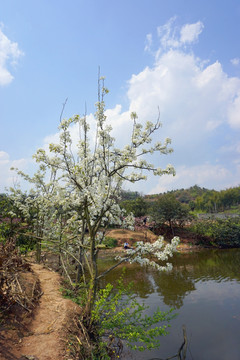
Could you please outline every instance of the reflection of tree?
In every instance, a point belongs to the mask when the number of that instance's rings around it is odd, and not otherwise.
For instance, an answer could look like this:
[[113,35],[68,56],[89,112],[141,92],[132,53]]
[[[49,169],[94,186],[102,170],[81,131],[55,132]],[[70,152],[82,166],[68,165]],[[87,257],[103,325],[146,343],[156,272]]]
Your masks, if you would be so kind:
[[229,278],[231,280],[235,280],[240,281],[240,274],[239,270],[240,264],[240,249],[229,249],[227,250],[223,250],[223,254],[221,257],[221,265],[220,265],[224,272],[223,274],[225,278]]
[[[138,266],[140,265],[126,263],[121,267],[116,268],[103,279],[101,283],[101,287],[105,287],[108,282],[114,284],[122,274],[123,267],[125,268],[124,279],[125,283],[133,282],[133,290],[137,297],[146,298],[152,293],[156,291],[162,296],[165,304],[175,308],[180,308],[183,304],[184,297],[191,291],[195,290],[194,282],[189,274],[193,266],[185,264],[177,264],[172,272],[168,273],[160,273],[149,268]],[[105,260],[105,267],[106,265],[106,258]]]
[[164,303],[169,306],[180,308],[183,304],[184,297],[191,291],[196,290],[195,283],[199,281],[206,281],[213,280],[218,282],[226,280],[240,280],[239,268],[240,260],[240,249],[216,250],[209,249],[200,252],[189,254],[179,254],[174,257],[173,263],[174,267],[172,272],[159,274],[160,273],[153,272],[153,276],[158,292],[163,298]]
[[239,266],[240,262],[240,249],[229,249],[225,250],[213,249],[208,249],[198,253],[185,255],[181,259],[181,263],[188,264],[188,267],[192,265],[191,276],[196,281],[204,281],[213,280],[218,281],[229,280],[240,280]]
[[136,264],[125,263],[125,264],[116,268],[104,277],[101,282],[101,287],[105,287],[107,283],[116,284],[119,278],[123,273],[123,267],[124,269],[124,281],[126,284],[133,283],[133,287],[132,289],[136,296],[143,298],[147,298],[149,294],[154,293],[154,287],[149,278],[149,273],[152,270],[147,268]]
[[163,297],[163,300],[166,305],[176,308],[180,308],[183,304],[183,300],[186,295],[191,291],[196,290],[195,288],[194,281],[189,276],[187,271],[183,269],[174,268],[174,270],[170,273],[164,273],[160,274],[155,271],[152,275],[154,279],[157,292]]
[[[156,292],[162,297],[165,304],[170,307],[179,308],[183,305],[184,298],[192,291],[196,290],[195,285],[198,281],[206,281],[213,280],[218,282],[228,280],[235,280],[240,281],[239,265],[240,263],[240,249],[231,249],[225,250],[211,249],[207,249],[199,252],[183,254],[177,254],[173,257],[172,262],[174,267],[172,271],[168,273],[162,273],[152,269],[133,264],[126,263],[121,268],[117,268],[112,272],[108,274],[106,278],[102,281],[101,286],[103,287],[109,282],[114,284],[122,273],[122,268],[125,267],[126,269],[124,277],[126,283],[133,282],[133,290],[137,296],[145,299],[152,293]],[[110,265],[105,263],[105,258],[101,271],[104,271],[104,266]],[[114,264],[114,259],[110,258],[109,260]]]

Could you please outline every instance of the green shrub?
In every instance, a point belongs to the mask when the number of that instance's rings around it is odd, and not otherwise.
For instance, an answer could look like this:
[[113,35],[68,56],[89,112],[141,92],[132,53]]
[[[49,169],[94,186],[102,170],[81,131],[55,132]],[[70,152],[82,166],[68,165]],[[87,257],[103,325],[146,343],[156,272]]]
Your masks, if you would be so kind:
[[192,231],[198,235],[205,236],[209,238],[209,243],[214,246],[225,248],[229,248],[240,247],[240,218],[231,218],[224,220],[220,219],[212,220],[204,220],[200,222],[195,223],[191,228]]
[[118,241],[115,238],[106,236],[103,242],[104,245],[106,245],[106,247],[111,248],[113,248],[117,246],[118,245]]
[[[105,288],[100,290],[98,300],[96,301],[92,316],[93,322],[98,330],[98,334],[106,339],[107,336],[109,340],[114,339],[123,340],[127,346],[134,350],[143,351],[147,349],[150,350],[160,347],[159,336],[164,336],[168,334],[167,328],[170,326],[169,322],[175,315],[171,314],[173,310],[163,312],[157,309],[152,316],[146,315],[146,310],[148,306],[139,304],[131,290],[131,284],[126,285],[123,281],[123,276],[118,281],[118,285],[115,289],[112,284],[107,284]],[[165,324],[159,324],[163,322]]]
[[11,224],[10,224],[7,222],[0,222],[0,239],[3,240],[11,237],[12,233],[12,229]]

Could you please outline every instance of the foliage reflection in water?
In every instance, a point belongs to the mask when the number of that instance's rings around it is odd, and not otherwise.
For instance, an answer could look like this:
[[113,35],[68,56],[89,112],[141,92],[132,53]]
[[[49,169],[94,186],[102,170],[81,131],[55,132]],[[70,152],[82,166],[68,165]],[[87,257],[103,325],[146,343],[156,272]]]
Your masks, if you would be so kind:
[[[133,282],[133,289],[138,299],[143,301],[149,308],[149,314],[153,313],[159,305],[163,311],[173,307],[178,315],[171,323],[170,334],[161,339],[161,348],[150,352],[138,353],[134,352],[126,355],[125,359],[147,360],[153,358],[166,358],[176,354],[183,340],[182,335],[182,324],[186,325],[188,340],[188,350],[186,359],[203,360],[240,360],[240,354],[239,336],[240,328],[240,249],[233,249],[229,250],[203,250],[195,253],[181,254],[176,254],[173,259],[174,269],[169,273],[160,273],[151,269],[128,263],[124,265],[126,269],[125,282]],[[102,281],[102,286],[109,282],[114,284],[122,272],[122,268],[117,268]],[[106,254],[101,263],[102,271],[104,267],[115,261]]]

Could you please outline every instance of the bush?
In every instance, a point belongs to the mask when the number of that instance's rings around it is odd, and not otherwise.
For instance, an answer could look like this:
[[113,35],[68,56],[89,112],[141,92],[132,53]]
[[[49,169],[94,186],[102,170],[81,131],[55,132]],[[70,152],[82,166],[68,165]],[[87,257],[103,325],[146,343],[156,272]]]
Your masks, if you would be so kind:
[[2,241],[11,238],[12,234],[13,234],[13,230],[12,229],[11,224],[8,223],[10,222],[2,221],[4,222],[0,222],[0,241]]
[[113,339],[118,342],[124,341],[125,344],[132,349],[141,351],[154,349],[160,346],[159,336],[164,336],[168,334],[169,321],[176,315],[172,314],[173,309],[164,312],[157,309],[151,317],[145,314],[149,306],[138,304],[135,294],[131,290],[132,283],[127,285],[123,283],[124,274],[118,281],[117,289],[110,284],[107,284],[105,288],[99,291],[99,295],[94,308],[92,318],[94,324],[98,330],[98,334],[105,339],[108,339],[110,344]]
[[118,244],[118,243],[117,239],[110,237],[105,237],[105,238],[103,242],[104,245],[106,245],[106,247],[111,248],[113,248],[117,246]]
[[235,219],[220,220],[222,219],[211,220],[207,220],[198,222],[191,227],[191,230],[197,234],[197,235],[206,236],[210,238],[209,242],[213,245],[223,248],[229,248],[240,247],[240,218],[233,218]]
[[0,222],[0,242],[5,242],[10,240],[13,239],[15,240],[15,245],[20,249],[21,253],[26,253],[29,251],[33,250],[36,244],[36,239],[30,236],[26,235],[26,231],[28,230],[28,226],[27,224],[22,222],[18,219],[14,219],[11,221],[12,220],[8,218],[1,221]]

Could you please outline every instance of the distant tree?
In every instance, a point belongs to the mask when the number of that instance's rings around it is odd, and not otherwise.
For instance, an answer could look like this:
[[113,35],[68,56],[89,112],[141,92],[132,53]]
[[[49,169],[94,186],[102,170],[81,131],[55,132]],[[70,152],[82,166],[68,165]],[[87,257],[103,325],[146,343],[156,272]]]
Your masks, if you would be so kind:
[[[162,195],[170,194],[174,196],[178,201],[184,204],[187,204],[192,211],[194,210],[199,211],[214,213],[231,209],[231,207],[238,206],[240,205],[240,186],[219,191],[202,188],[197,185],[195,185],[187,189],[183,189],[174,190],[170,191]],[[153,195],[146,195],[145,198],[151,201],[155,201],[159,198],[160,194],[155,194]]]
[[151,212],[151,216],[154,221],[158,224],[167,223],[171,229],[174,235],[174,225],[178,224],[181,225],[190,218],[188,206],[182,204],[177,200],[173,194],[168,193],[163,195],[152,205]]
[[191,195],[187,190],[183,190],[179,195],[178,197],[177,195],[177,200],[181,202],[181,203],[185,203],[188,204],[191,200]]
[[188,205],[190,210],[193,211],[194,211],[194,210],[196,206],[195,202],[192,200],[191,200]]
[[219,211],[220,201],[220,193],[214,190],[209,190],[202,195],[197,197],[196,200],[196,208],[200,210],[208,212],[215,213]]
[[129,200],[134,200],[142,196],[141,195],[139,192],[135,191],[126,190],[122,190],[120,195],[122,200],[122,201]]
[[238,205],[240,204],[240,187],[234,187],[236,188],[231,188],[224,190],[220,192],[220,201],[223,209],[229,209],[231,206]]
[[197,185],[193,185],[195,186],[190,187],[188,190],[191,195],[191,197],[193,200],[196,199],[197,196],[201,196],[202,195],[209,190],[205,189],[207,188],[202,188]]
[[143,197],[139,197],[134,200],[126,200],[121,202],[120,205],[123,208],[128,212],[126,213],[133,213],[135,217],[139,217],[143,216],[147,214],[147,207],[148,209],[147,203],[144,199]]

